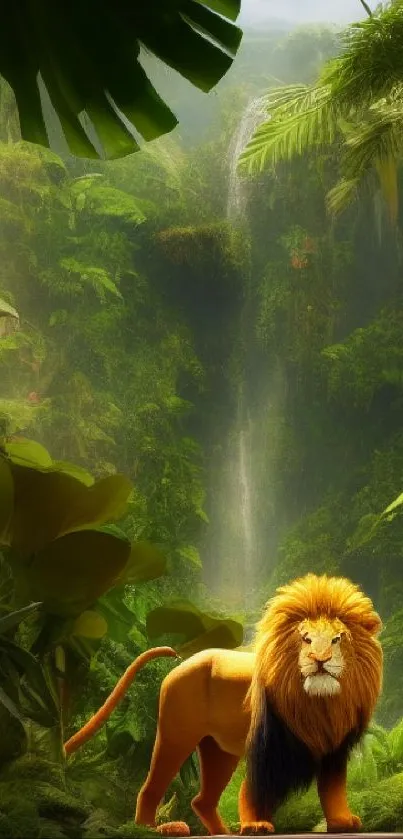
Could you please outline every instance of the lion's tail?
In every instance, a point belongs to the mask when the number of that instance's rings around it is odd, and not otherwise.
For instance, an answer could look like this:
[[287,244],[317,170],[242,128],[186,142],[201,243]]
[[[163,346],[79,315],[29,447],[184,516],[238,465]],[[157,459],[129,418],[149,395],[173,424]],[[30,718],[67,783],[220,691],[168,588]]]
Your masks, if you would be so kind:
[[104,725],[127,691],[138,672],[146,663],[157,657],[166,656],[180,658],[173,648],[166,646],[162,646],[149,649],[141,654],[131,663],[117,683],[115,687],[102,706],[79,731],[74,734],[64,745],[65,754],[70,755],[96,734],[99,729]]

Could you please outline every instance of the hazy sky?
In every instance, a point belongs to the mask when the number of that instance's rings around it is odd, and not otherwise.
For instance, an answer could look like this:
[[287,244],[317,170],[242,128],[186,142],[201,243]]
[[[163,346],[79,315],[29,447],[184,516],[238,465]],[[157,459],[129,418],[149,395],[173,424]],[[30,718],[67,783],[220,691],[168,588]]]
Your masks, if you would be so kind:
[[[285,20],[290,20],[300,23],[314,21],[321,21],[347,23],[364,18],[365,13],[359,0],[242,0],[242,12],[238,21],[244,25],[249,23],[254,25],[269,18],[279,18]],[[369,0],[368,5],[373,8],[377,3],[373,0]]]

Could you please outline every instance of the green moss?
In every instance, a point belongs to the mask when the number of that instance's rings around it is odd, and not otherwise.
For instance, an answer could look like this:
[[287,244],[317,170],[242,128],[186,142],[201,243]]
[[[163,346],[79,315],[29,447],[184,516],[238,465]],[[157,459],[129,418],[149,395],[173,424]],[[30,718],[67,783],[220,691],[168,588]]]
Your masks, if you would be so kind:
[[245,257],[249,255],[248,244],[245,240],[245,236],[225,222],[217,222],[198,226],[174,227],[159,231],[154,237],[162,249],[166,257],[175,264],[189,264],[195,266],[204,264],[208,261],[223,261],[234,268],[239,269],[245,266]]

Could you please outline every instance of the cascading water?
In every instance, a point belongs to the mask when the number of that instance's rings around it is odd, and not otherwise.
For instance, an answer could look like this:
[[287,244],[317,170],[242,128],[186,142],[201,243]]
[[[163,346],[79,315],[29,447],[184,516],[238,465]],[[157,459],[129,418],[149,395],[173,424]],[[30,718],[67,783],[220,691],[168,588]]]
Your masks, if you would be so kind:
[[233,362],[237,370],[237,383],[232,402],[233,420],[223,427],[211,465],[209,498],[211,507],[210,526],[204,550],[209,558],[206,564],[209,588],[221,598],[229,609],[244,608],[249,611],[260,604],[259,577],[262,567],[268,560],[275,545],[274,508],[275,481],[268,480],[267,470],[273,478],[276,466],[272,465],[272,439],[270,433],[282,402],[282,376],[267,369],[267,360],[260,361],[255,339],[255,300],[253,292],[245,184],[237,169],[238,158],[260,122],[268,118],[264,98],[256,98],[249,103],[229,149],[227,219],[244,246],[243,282],[244,298],[237,327],[239,342],[233,349]]
[[[250,606],[256,573],[256,539],[253,467],[253,422],[249,411],[245,367],[245,359],[253,340],[250,334],[251,319],[248,304],[248,275],[251,269],[245,259],[244,276],[246,294],[239,327],[242,348],[241,352],[238,390],[235,396],[235,417],[230,426],[226,443],[223,447],[221,456],[215,466],[216,471],[212,478],[211,496],[216,499],[214,520],[211,536],[211,548],[220,560],[214,571],[214,589],[236,608],[242,605]],[[246,108],[238,129],[230,145],[228,163],[228,185],[227,220],[241,235],[245,234],[245,253],[249,252],[247,222],[245,217],[246,201],[242,180],[237,170],[238,158],[257,126],[266,117],[263,98],[254,98]]]
[[239,498],[241,533],[241,549],[243,560],[242,562],[245,579],[252,583],[254,575],[254,528],[252,502],[252,425],[249,415],[246,420],[246,429],[244,426],[245,418],[241,417],[240,427],[237,435],[238,441],[238,464]]
[[238,171],[238,160],[241,153],[251,138],[256,128],[267,116],[267,112],[263,97],[257,97],[250,101],[247,106],[242,117],[238,130],[235,134],[229,149],[229,178],[227,208],[227,220],[234,224],[244,221],[245,198],[242,178]]

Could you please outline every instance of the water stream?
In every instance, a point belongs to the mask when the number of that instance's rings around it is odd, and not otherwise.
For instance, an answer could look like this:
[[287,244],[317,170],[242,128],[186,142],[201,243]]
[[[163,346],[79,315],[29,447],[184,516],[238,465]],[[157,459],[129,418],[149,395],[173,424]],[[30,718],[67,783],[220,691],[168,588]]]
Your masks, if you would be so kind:
[[241,153],[251,138],[255,130],[259,124],[267,115],[266,109],[263,97],[257,97],[250,101],[246,107],[237,131],[234,135],[229,148],[229,175],[227,209],[227,220],[234,224],[245,222],[244,213],[246,201],[245,198],[244,181],[238,171],[238,160]]

